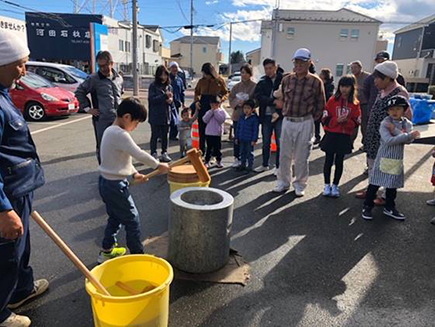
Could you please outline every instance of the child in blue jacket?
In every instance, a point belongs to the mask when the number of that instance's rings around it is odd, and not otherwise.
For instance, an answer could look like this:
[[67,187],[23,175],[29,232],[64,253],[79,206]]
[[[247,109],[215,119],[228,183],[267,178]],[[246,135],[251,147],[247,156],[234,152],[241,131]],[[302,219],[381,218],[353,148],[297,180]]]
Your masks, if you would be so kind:
[[[257,142],[258,138],[259,128],[259,118],[255,112],[255,100],[248,100],[244,103],[243,110],[244,114],[240,119],[238,123],[235,137],[238,144],[240,144],[241,158],[241,165],[236,169],[239,171],[245,171],[249,174],[252,170],[254,161],[254,147]],[[248,161],[248,166],[246,166],[246,161]]]

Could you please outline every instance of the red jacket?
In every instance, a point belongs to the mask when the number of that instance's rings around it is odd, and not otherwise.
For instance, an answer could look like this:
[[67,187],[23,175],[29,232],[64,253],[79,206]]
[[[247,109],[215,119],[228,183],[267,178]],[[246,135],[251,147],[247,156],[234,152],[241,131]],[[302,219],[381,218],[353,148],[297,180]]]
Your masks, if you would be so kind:
[[[345,134],[349,135],[353,135],[355,128],[360,125],[361,121],[361,111],[359,102],[356,104],[349,102],[341,97],[337,100],[336,100],[335,96],[331,96],[329,100],[326,105],[323,115],[322,121],[324,129],[327,132]],[[347,120],[341,123],[337,121],[340,116],[347,116]]]

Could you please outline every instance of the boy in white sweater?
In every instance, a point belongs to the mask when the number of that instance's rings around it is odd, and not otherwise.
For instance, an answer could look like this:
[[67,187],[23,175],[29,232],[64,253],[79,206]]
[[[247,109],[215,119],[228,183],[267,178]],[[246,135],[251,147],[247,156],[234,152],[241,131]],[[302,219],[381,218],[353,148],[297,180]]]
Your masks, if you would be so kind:
[[137,146],[130,134],[140,123],[145,121],[147,117],[147,111],[138,99],[131,97],[122,101],[117,110],[117,117],[112,126],[105,130],[100,147],[101,161],[99,171],[101,175],[99,179],[99,192],[106,206],[106,211],[109,216],[102,245],[98,260],[99,263],[126,254],[126,248],[118,247],[116,237],[122,224],[125,225],[127,245],[131,254],[144,254],[143,246],[141,240],[140,221],[138,212],[133,199],[129,192],[129,177],[137,181],[144,181],[145,176],[137,172],[132,163],[132,157],[140,162],[158,170],[162,173],[166,173],[170,170],[168,164],[161,163]]

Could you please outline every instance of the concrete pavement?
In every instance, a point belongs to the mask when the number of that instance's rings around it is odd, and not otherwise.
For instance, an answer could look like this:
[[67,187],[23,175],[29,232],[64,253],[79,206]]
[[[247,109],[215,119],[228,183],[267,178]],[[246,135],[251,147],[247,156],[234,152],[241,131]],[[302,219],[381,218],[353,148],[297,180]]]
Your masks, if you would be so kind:
[[[354,193],[368,184],[362,174],[366,157],[357,151],[346,159],[341,189],[342,197],[338,199],[325,199],[320,195],[323,188],[323,153],[315,148],[311,157],[309,186],[305,197],[297,199],[292,191],[281,195],[271,193],[275,179],[271,172],[251,176],[241,175],[230,168],[232,151],[229,143],[223,143],[225,169],[219,170],[212,169],[212,186],[226,190],[236,198],[232,245],[252,264],[249,286],[225,285],[174,281],[171,288],[170,327],[327,326],[406,326],[414,327],[434,326],[435,316],[434,302],[435,292],[433,250],[435,246],[435,227],[429,224],[435,210],[425,205],[425,201],[433,197],[433,188],[429,182],[433,161],[430,145],[412,145],[407,147],[405,156],[406,186],[398,195],[398,206],[409,218],[403,223],[382,216],[380,209],[372,222],[363,221],[360,216],[362,202],[354,198]],[[84,115],[76,115],[68,119],[30,125],[46,172],[47,184],[36,192],[35,209],[41,213],[90,268],[95,265],[106,220],[105,210],[98,194],[97,183],[98,178],[94,138],[90,120]],[[50,292],[17,312],[31,316],[34,326],[92,326],[92,315],[89,298],[85,291],[83,278],[39,227],[32,223],[32,263],[36,277],[46,277],[51,281]],[[160,235],[167,230],[169,189],[164,177],[157,177],[145,185],[130,188],[142,217],[143,237]],[[144,122],[133,135],[142,148],[149,149],[150,126]],[[171,143],[170,154],[177,158],[177,143]],[[256,164],[260,164],[261,150],[257,145]],[[123,235],[121,231],[120,243],[124,244]]]

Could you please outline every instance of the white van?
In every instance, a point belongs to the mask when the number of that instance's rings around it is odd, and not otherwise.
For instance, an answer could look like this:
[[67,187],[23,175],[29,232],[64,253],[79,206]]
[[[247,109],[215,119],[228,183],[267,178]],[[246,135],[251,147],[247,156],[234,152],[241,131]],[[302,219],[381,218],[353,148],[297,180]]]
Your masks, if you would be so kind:
[[74,93],[78,86],[86,79],[88,75],[84,72],[77,68],[73,66],[66,65],[53,63],[30,61],[26,63],[26,68],[27,70],[43,77],[51,82],[57,86],[67,90]]

